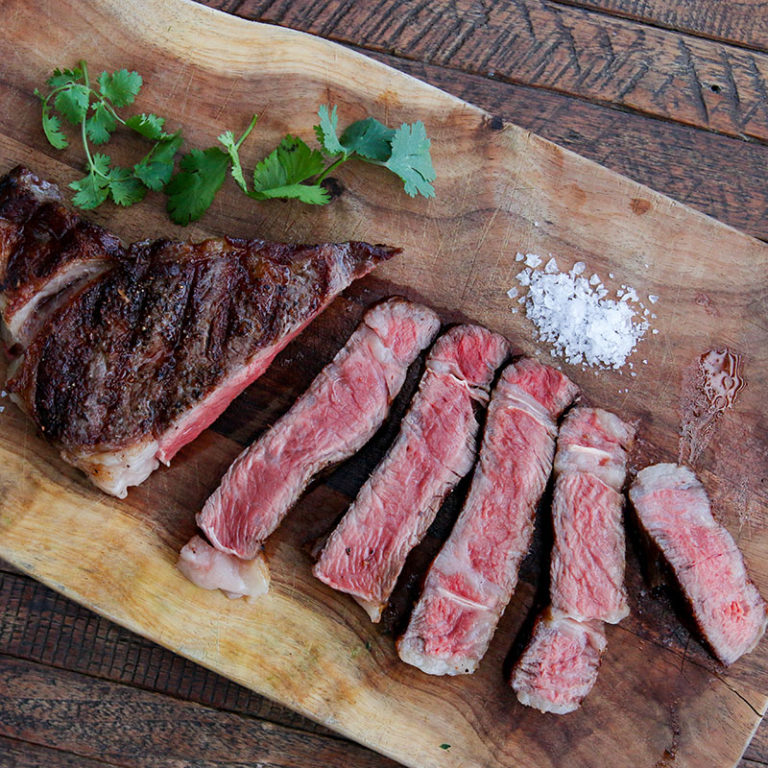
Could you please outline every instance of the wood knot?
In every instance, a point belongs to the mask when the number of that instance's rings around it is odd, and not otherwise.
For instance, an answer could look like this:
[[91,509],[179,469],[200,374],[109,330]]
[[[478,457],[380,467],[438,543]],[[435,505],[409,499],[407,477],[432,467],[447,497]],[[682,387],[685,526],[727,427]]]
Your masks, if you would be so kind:
[[631,201],[630,206],[633,212],[637,215],[642,215],[648,212],[651,207],[651,203],[647,199],[639,198],[633,198]]

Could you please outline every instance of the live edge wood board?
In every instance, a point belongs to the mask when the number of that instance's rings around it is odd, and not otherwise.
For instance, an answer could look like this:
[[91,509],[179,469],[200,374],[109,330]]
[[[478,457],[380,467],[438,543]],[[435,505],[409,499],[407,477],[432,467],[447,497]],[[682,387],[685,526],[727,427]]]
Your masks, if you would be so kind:
[[[422,119],[433,142],[437,197],[410,200],[382,170],[350,162],[338,175],[344,194],[324,209],[284,203],[253,204],[228,183],[200,225],[182,229],[169,224],[160,195],[126,211],[105,206],[91,216],[127,240],[159,236],[194,237],[225,234],[302,241],[361,239],[400,245],[405,251],[335,303],[217,423],[123,502],[104,496],[63,463],[9,401],[0,416],[0,555],[35,577],[115,621],[410,766],[728,766],[736,763],[767,705],[768,642],[727,670],[717,665],[682,626],[666,601],[644,587],[634,546],[629,549],[628,581],[633,612],[621,625],[608,628],[608,648],[596,688],[579,712],[558,719],[520,707],[505,681],[513,643],[535,603],[546,547],[544,535],[478,674],[448,679],[429,677],[397,660],[391,626],[372,626],[354,602],[325,588],[310,575],[312,543],[328,531],[397,425],[388,425],[358,463],[352,462],[313,488],[266,547],[274,581],[269,595],[251,604],[194,588],[174,568],[177,552],[194,530],[193,517],[231,459],[286,408],[342,344],[369,303],[394,292],[421,299],[439,309],[447,322],[469,317],[509,336],[519,352],[537,353],[532,327],[505,291],[515,283],[517,251],[556,255],[563,267],[580,259],[614,286],[627,282],[643,296],[657,294],[655,328],[633,356],[635,374],[564,368],[583,388],[585,399],[638,422],[640,437],[632,466],[677,458],[685,370],[707,349],[727,347],[743,355],[747,385],[695,466],[712,496],[718,516],[735,535],[761,592],[768,595],[768,507],[766,405],[768,398],[768,247],[740,233],[455,98],[334,44],[291,31],[245,22],[181,0],[24,2],[4,2],[0,35],[0,173],[21,162],[63,186],[76,177],[83,160],[76,147],[57,153],[44,143],[34,91],[52,69],[86,58],[95,71],[125,67],[139,70],[146,80],[139,109],[168,115],[171,128],[182,126],[191,146],[210,146],[223,129],[241,130],[255,111],[262,116],[243,153],[249,168],[289,130],[312,140],[311,126],[320,103],[338,103],[342,124],[371,114],[391,124]],[[428,539],[425,552],[439,543],[440,530]],[[126,159],[139,148],[125,140]],[[415,578],[400,591],[411,595]]]

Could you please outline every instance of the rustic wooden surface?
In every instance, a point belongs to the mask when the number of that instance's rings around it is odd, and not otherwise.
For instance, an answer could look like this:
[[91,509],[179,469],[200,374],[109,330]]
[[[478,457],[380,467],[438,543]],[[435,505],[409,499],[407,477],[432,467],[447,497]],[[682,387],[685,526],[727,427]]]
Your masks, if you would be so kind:
[[[300,2],[210,2],[228,12],[306,31],[353,46],[629,176],[759,238],[766,239],[766,139],[768,135],[768,8],[758,1],[737,3],[610,0],[591,2],[404,3]],[[0,765],[162,765],[383,766],[395,764],[82,608],[9,566],[0,571]],[[719,677],[759,707],[764,700],[765,676],[749,662],[723,677],[665,607],[652,600],[638,599],[635,606],[654,615],[633,616],[628,630],[662,646],[680,663],[681,681],[692,688]],[[231,441],[242,442],[283,409],[300,388],[286,357],[238,410],[226,417],[195,452],[200,486],[211,485],[231,453]],[[3,171],[20,152],[33,161],[43,147],[39,137],[29,140],[35,106],[28,89],[8,74],[19,72],[18,55],[7,53],[0,84]],[[693,763],[676,735],[677,704],[673,698],[665,727],[670,730],[669,755],[659,752],[657,765],[708,765],[704,750]],[[354,490],[354,478],[335,475],[318,493],[331,507]],[[768,764],[768,735],[761,729],[744,755],[743,765]],[[745,535],[748,558],[764,591],[768,585],[763,548]],[[125,213],[99,214],[127,239],[142,233]],[[702,743],[718,733],[719,698],[702,715]],[[321,329],[291,351],[315,367]],[[632,659],[612,657],[600,680],[619,683],[618,668]],[[209,140],[222,116],[208,113],[195,139]],[[252,224],[217,210],[211,229]],[[72,173],[56,155],[43,170],[58,179]],[[377,661],[387,660],[390,637],[374,633]],[[760,414],[758,382],[750,378],[751,415]],[[131,51],[109,51],[109,65],[122,66]],[[765,284],[753,293],[753,309],[765,310]],[[502,630],[511,638],[520,617],[510,616]],[[82,35],[69,50],[73,59],[88,43]],[[637,595],[642,587],[631,562],[630,585]],[[173,489],[159,480],[155,489],[174,495]],[[524,589],[521,604],[529,605],[533,595]],[[294,223],[297,233],[308,226],[305,218]],[[137,492],[136,506],[153,497]],[[66,482],[77,482],[77,473],[65,472]],[[361,663],[370,649],[360,649]],[[358,616],[345,608],[344,618]]]

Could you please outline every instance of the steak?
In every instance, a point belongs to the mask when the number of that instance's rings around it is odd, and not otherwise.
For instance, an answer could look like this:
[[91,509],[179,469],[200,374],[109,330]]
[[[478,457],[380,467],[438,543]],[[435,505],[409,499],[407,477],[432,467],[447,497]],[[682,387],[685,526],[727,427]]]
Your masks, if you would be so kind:
[[118,238],[100,227],[84,220],[65,206],[60,191],[56,186],[37,177],[24,167],[18,165],[0,181],[0,312],[4,342],[11,352],[17,353],[26,347],[55,311],[82,286],[118,264],[124,255],[124,249]]
[[630,499],[642,526],[669,563],[687,600],[700,631],[713,652],[722,663],[728,665],[755,648],[766,629],[766,605],[746,571],[743,558],[730,533],[714,519],[705,489],[689,468],[672,464],[656,464],[640,471],[629,492]]
[[537,619],[531,640],[516,666],[512,680],[512,686],[520,703],[546,713],[565,714],[576,710],[595,684],[601,657],[607,645],[602,622],[579,622],[563,616],[555,617],[548,611]]
[[623,497],[620,492],[626,475],[626,450],[634,437],[634,430],[613,414],[600,409],[576,408],[566,418],[560,430],[555,466],[557,476],[553,505],[554,542],[550,572],[551,579],[550,592],[553,610],[580,621],[596,619],[616,624],[629,613],[623,582],[625,565],[625,536],[623,522]]
[[[29,343],[22,357],[15,361],[6,389],[70,463],[82,469],[99,488],[123,498],[129,486],[139,484],[162,462],[168,464],[176,452],[212,423],[238,394],[263,373],[279,351],[352,282],[398,251],[357,242],[308,246],[218,237],[197,244],[162,240],[132,244],[112,268],[65,299]],[[10,306],[23,279],[7,282],[6,305]],[[49,255],[40,262],[64,264],[64,256]],[[27,248],[33,250],[35,232],[26,228]]]
[[476,451],[477,422],[473,406],[474,401],[486,402],[494,373],[508,355],[509,345],[505,338],[479,326],[463,325],[454,327],[438,339],[427,359],[425,372],[396,439],[326,543],[313,572],[318,578],[335,589],[351,594],[367,611],[372,621],[379,621],[410,550],[420,542],[446,496],[472,467]]
[[533,532],[535,511],[552,469],[558,418],[578,394],[578,388],[564,375],[549,366],[524,358],[505,368],[495,388],[488,409],[482,444],[468,497],[450,535],[429,570],[420,599],[413,610],[407,630],[397,643],[400,658],[430,674],[465,674],[474,672],[488,647],[499,620],[516,587],[519,566],[529,549]]
[[[439,318],[432,310],[401,298],[393,298],[368,310],[358,328],[330,364],[326,366],[286,414],[236,459],[197,517],[198,525],[218,550],[240,558],[252,559],[260,554],[264,540],[274,531],[317,473],[353,455],[371,438],[386,418],[392,402],[404,383],[407,371],[420,352],[430,344],[440,327]],[[209,553],[198,547],[204,554],[202,585],[211,588],[211,571],[208,565]],[[184,573],[198,584],[194,571],[194,559],[187,555]]]
[[606,645],[603,622],[617,623],[629,612],[623,580],[625,565],[625,541],[622,515],[623,498],[620,492],[626,477],[626,453],[634,437],[634,429],[609,412],[591,408],[574,408],[561,425],[554,463],[556,479],[553,500],[554,541],[550,572],[550,606],[535,625],[533,635],[525,651],[513,668],[510,682],[520,701],[547,712],[564,713],[575,710],[595,683],[600,656]]

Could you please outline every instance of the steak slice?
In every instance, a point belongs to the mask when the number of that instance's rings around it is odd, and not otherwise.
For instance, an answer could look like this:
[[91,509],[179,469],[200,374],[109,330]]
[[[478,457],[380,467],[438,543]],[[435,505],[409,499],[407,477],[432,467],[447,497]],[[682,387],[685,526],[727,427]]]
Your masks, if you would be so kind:
[[514,669],[511,684],[520,703],[546,713],[565,714],[576,710],[595,684],[601,657],[607,644],[602,621],[582,623],[563,616],[555,617],[548,611],[536,620],[531,640]]
[[718,659],[728,666],[755,648],[766,630],[766,604],[746,572],[743,558],[730,533],[714,519],[705,489],[692,471],[686,467],[667,463],[650,466],[639,472],[629,491],[630,499],[643,528],[659,548],[673,570],[703,636]]
[[409,552],[423,537],[446,496],[472,466],[475,455],[478,425],[472,401],[486,401],[494,373],[508,354],[509,344],[503,337],[479,326],[463,325],[454,327],[438,339],[427,359],[425,373],[395,441],[326,543],[313,572],[318,578],[335,589],[351,594],[367,611],[372,621],[379,621]]
[[554,542],[550,572],[550,593],[553,610],[580,621],[596,619],[616,624],[628,614],[627,595],[623,584],[625,565],[625,536],[623,522],[623,497],[620,492],[626,475],[626,450],[635,432],[612,413],[599,409],[575,408],[566,418],[560,430],[555,466],[557,476],[553,505]]
[[0,311],[3,339],[9,350],[15,354],[26,348],[53,313],[84,285],[115,266],[123,258],[124,249],[118,238],[100,227],[86,221],[65,206],[58,187],[39,178],[23,166],[18,166],[0,180]]
[[469,494],[451,533],[428,571],[421,597],[413,610],[407,630],[397,643],[400,658],[430,674],[465,674],[474,672],[487,649],[500,618],[516,587],[519,567],[531,544],[536,508],[551,472],[557,431],[556,421],[577,395],[579,389],[565,375],[548,366],[524,357],[504,370],[494,390],[488,410],[483,439]]
[[[432,310],[401,298],[393,298],[367,311],[360,325],[330,364],[325,367],[291,409],[254,443],[243,451],[227,471],[220,486],[210,497],[197,517],[198,524],[215,548],[233,558],[251,559],[260,555],[263,541],[274,531],[317,473],[353,455],[371,438],[387,416],[392,402],[404,383],[408,369],[420,352],[430,344],[440,327],[439,318]],[[215,579],[209,564],[211,554],[199,546],[195,550],[203,555],[201,579],[196,578],[193,553],[182,556],[184,572],[191,580],[208,589],[215,588]],[[228,564],[222,577],[227,580]]]
[[396,253],[395,249],[355,242],[306,246],[219,237],[196,244],[163,240],[133,244],[120,264],[71,298],[34,338],[5,388],[61,451],[63,458],[83,470],[100,489],[123,498],[129,486],[139,484],[162,462],[168,464],[176,452],[212,423],[238,394],[263,373],[279,351],[328,305],[342,289]]
[[551,605],[537,621],[532,638],[512,671],[510,682],[522,703],[553,713],[565,713],[575,710],[595,683],[600,656],[606,645],[603,622],[617,623],[629,612],[623,580],[625,565],[625,543],[622,514],[623,498],[620,492],[626,476],[626,452],[634,437],[634,429],[609,412],[591,408],[574,408],[561,425],[553,468],[557,476],[553,500],[554,541],[550,573],[550,591]]

